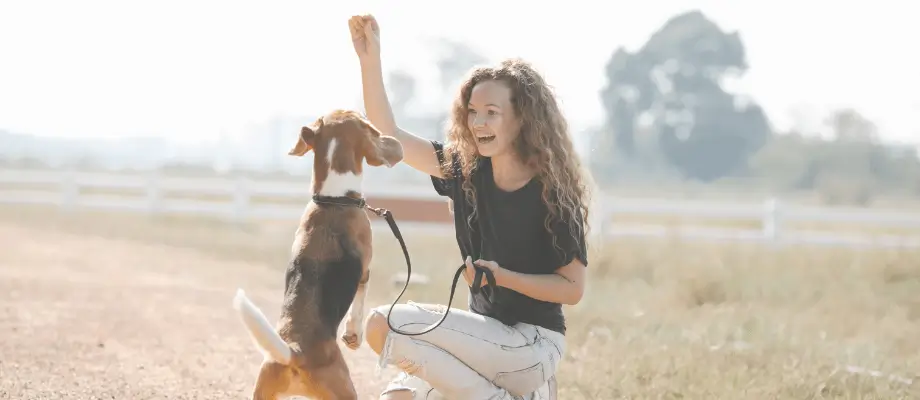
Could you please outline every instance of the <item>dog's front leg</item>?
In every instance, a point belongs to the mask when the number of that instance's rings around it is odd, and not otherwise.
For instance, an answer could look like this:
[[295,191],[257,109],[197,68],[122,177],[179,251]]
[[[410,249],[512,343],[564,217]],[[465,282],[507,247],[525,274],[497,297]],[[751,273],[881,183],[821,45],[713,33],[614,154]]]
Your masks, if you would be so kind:
[[367,283],[369,280],[369,269],[365,266],[361,279],[358,285],[356,293],[351,305],[345,321],[345,332],[341,338],[348,348],[352,350],[359,348],[363,340],[364,321],[364,310],[367,287]]

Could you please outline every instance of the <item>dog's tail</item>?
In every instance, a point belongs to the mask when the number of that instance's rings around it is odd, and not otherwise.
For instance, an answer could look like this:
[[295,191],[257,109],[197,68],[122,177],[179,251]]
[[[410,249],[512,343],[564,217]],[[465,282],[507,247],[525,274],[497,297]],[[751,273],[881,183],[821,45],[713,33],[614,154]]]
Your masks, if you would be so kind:
[[286,365],[290,363],[292,356],[292,350],[272,326],[262,311],[249,300],[242,289],[238,289],[234,298],[233,303],[234,308],[240,313],[240,318],[249,331],[251,337],[259,349],[269,358],[275,361]]

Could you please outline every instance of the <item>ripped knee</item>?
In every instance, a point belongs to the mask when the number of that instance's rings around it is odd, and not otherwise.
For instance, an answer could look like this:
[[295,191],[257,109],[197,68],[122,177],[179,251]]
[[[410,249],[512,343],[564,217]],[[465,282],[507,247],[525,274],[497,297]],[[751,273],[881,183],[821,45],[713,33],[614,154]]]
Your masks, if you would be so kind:
[[365,341],[375,353],[380,354],[383,348],[389,329],[387,322],[387,310],[383,307],[374,307],[368,313],[365,322]]
[[381,393],[380,399],[397,400],[402,400],[431,399],[438,398],[433,388],[424,380],[418,377],[402,372],[392,381],[388,385]]
[[[377,369],[378,375],[389,364],[393,364],[400,370],[409,374],[418,374],[422,369],[422,365],[402,355],[393,355],[393,340],[412,340],[404,337],[395,338],[390,336],[390,327],[387,321],[388,306],[380,306],[371,309],[366,319],[365,334],[365,340],[369,346],[379,357]],[[398,325],[395,321],[393,325]]]
[[365,325],[365,341],[372,350],[380,357],[378,370],[384,369],[387,364],[394,364],[401,370],[413,374],[421,370],[421,366],[401,357],[396,357],[391,360],[391,349],[394,341],[412,341],[412,339],[401,335],[390,335],[391,330],[390,325],[397,329],[409,324],[427,324],[432,323],[447,312],[447,306],[436,304],[424,304],[409,302],[405,304],[392,305],[392,318],[389,324],[388,315],[391,305],[382,305],[371,308],[366,316]]

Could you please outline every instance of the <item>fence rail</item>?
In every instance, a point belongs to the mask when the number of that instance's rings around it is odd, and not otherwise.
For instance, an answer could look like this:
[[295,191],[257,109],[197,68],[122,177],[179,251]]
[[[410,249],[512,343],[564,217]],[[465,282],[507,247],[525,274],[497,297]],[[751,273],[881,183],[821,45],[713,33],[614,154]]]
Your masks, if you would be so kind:
[[[696,200],[633,198],[599,195],[595,200],[593,224],[602,235],[613,237],[679,237],[685,239],[855,246],[920,247],[920,213],[856,208],[833,208],[785,204],[776,199],[768,199],[761,203],[732,203]],[[0,203],[53,205],[66,209],[84,208],[118,210],[155,214],[197,214],[242,221],[298,218],[310,193],[308,178],[298,181],[261,180],[248,178],[184,177],[169,176],[156,173],[134,174],[48,170],[0,169]],[[404,186],[365,180],[364,192],[370,201],[392,210],[402,226],[450,232],[452,228],[445,199],[426,186]],[[691,218],[698,221],[694,226],[621,222],[621,218],[630,219],[637,216],[656,218]],[[794,230],[785,224],[818,223],[847,225],[849,230]],[[718,227],[727,220],[748,220],[757,223],[756,228]],[[872,228],[907,231],[901,234],[868,234],[859,232]]]

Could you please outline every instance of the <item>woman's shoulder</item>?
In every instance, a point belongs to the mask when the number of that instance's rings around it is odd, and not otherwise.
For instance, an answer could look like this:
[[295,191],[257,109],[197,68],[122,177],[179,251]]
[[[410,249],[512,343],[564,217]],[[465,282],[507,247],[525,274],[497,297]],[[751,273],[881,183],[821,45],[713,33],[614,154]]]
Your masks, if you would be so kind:
[[439,195],[452,198],[460,196],[461,189],[464,178],[463,174],[462,163],[460,159],[452,148],[441,141],[434,139],[429,139],[432,145],[443,175],[442,177],[432,176],[430,178],[435,189]]
[[462,179],[462,164],[460,158],[454,149],[442,141],[434,139],[429,139],[434,149],[438,162],[441,166],[442,171],[445,175],[445,179]]

